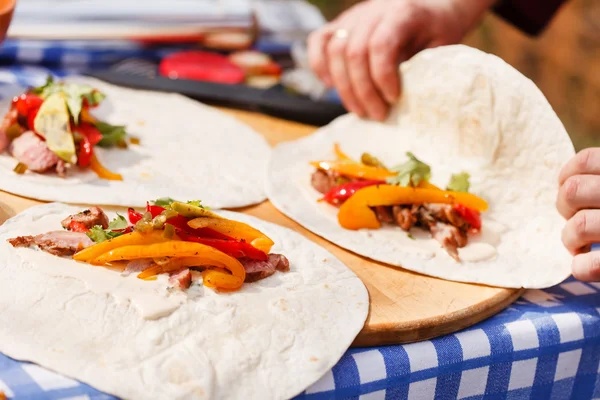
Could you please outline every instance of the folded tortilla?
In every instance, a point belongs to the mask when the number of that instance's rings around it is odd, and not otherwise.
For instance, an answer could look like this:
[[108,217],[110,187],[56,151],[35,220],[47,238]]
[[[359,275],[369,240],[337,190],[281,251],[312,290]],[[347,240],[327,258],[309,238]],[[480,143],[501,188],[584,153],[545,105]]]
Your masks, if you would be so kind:
[[[33,362],[86,383],[102,391],[127,399],[288,399],[298,394],[316,381],[338,361],[362,328],[368,313],[369,302],[367,290],[357,276],[331,254],[295,232],[242,214],[223,212],[223,216],[248,223],[269,235],[276,243],[273,252],[284,254],[290,260],[290,272],[277,274],[256,283],[245,284],[238,293],[218,293],[202,286],[192,286],[189,299],[183,293],[163,291],[160,281],[142,281],[134,275],[124,277],[118,272],[53,256],[34,249],[12,247],[5,240],[10,237],[47,232],[58,228],[62,218],[81,209],[57,203],[53,203],[29,209],[6,222],[0,229],[0,330],[0,352],[14,358]],[[170,305],[175,298],[182,302],[171,314],[157,319],[142,318],[139,307],[160,307],[167,299]]]
[[[108,97],[92,113],[101,120],[114,125],[125,125],[129,134],[140,139],[140,145],[131,145],[126,149],[94,147],[98,157],[107,169],[123,175],[123,181],[109,181],[100,179],[89,169],[72,168],[65,179],[53,173],[27,173],[21,176],[12,171],[17,161],[7,153],[0,154],[0,190],[44,201],[57,201],[81,204],[94,204],[142,207],[148,199],[170,196],[176,200],[202,199],[206,205],[216,208],[231,208],[247,206],[265,201],[264,172],[271,150],[265,139],[248,126],[225,114],[180,95],[122,88],[89,78],[73,77],[65,81],[88,84],[101,91]],[[8,96],[0,105],[0,114],[4,115],[11,103]]]
[[[401,65],[402,79],[402,96],[386,123],[362,120],[354,115],[345,115],[308,137],[278,145],[273,152],[268,169],[267,196],[279,210],[315,233],[342,247],[375,260],[444,279],[514,288],[545,288],[561,282],[570,274],[570,257],[561,242],[561,232],[564,222],[555,209],[558,175],[561,167],[575,152],[571,141],[560,120],[535,84],[499,58],[462,45],[425,50]],[[491,208],[483,214],[482,238],[458,250],[463,262],[457,263],[428,235],[417,235],[413,241],[398,226],[372,230],[347,231],[338,224],[336,207],[315,201],[321,196],[309,184],[314,167],[309,166],[309,161],[334,159],[333,145],[336,141],[352,158],[359,159],[361,152],[369,152],[389,166],[406,162],[405,152],[410,151],[431,166],[432,183],[444,188],[452,174],[467,171],[471,176],[471,191],[487,200]]]

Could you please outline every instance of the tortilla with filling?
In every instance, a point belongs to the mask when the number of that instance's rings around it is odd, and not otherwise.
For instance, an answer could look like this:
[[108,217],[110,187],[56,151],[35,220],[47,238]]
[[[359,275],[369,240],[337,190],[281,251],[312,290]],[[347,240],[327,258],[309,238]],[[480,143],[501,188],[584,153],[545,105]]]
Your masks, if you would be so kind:
[[[14,358],[33,362],[86,383],[102,391],[127,399],[261,399],[286,399],[295,396],[319,379],[339,360],[363,326],[368,312],[368,294],[362,282],[334,256],[295,232],[242,214],[223,212],[223,216],[250,224],[271,237],[276,243],[273,251],[284,253],[290,261],[290,272],[277,274],[256,283],[245,284],[238,293],[218,293],[200,285],[190,288],[187,295],[178,291],[166,292],[161,280],[146,281],[101,267],[96,267],[29,248],[13,248],[5,239],[19,235],[42,233],[56,228],[63,217],[80,209],[56,203],[31,208],[6,222],[0,229],[0,251],[4,256],[0,264],[0,352]],[[167,298],[169,307],[179,298],[181,304],[162,318],[148,319],[141,316],[140,308],[152,307],[161,308]]]
[[[247,206],[265,201],[264,171],[271,150],[265,139],[249,127],[233,118],[200,103],[179,95],[121,88],[91,78],[73,77],[64,81],[87,84],[103,92],[107,98],[93,113],[99,119],[114,125],[125,125],[129,135],[140,139],[139,145],[130,145],[125,149],[96,147],[97,157],[106,168],[123,176],[123,181],[109,181],[101,179],[90,169],[70,168],[65,179],[51,173],[40,174],[28,172],[22,175],[12,172],[17,161],[7,153],[0,154],[0,190],[44,201],[58,201],[81,204],[94,204],[142,207],[148,199],[170,196],[176,199],[202,198],[207,206],[218,208],[231,208]],[[10,106],[11,96],[0,103],[0,115],[4,115]],[[24,91],[21,87],[17,94]]]
[[[558,176],[561,166],[574,155],[574,148],[564,127],[539,89],[529,80],[499,58],[462,45],[456,45],[422,51],[401,66],[403,81],[401,98],[387,121],[383,123],[362,120],[353,115],[345,115],[307,138],[281,144],[274,149],[268,170],[267,196],[278,209],[315,233],[342,247],[372,259],[428,275],[451,280],[514,288],[545,288],[563,281],[570,274],[570,257],[559,239],[564,222],[555,209]],[[491,208],[482,214],[483,227],[479,239],[471,239],[465,248],[459,249],[460,264],[447,255],[436,241],[418,231],[412,232],[415,240],[397,227],[354,231],[343,229],[336,219],[338,208],[316,201],[321,196],[309,185],[313,170],[309,161],[334,159],[332,148],[336,141],[352,158],[359,159],[362,152],[373,154],[388,166],[405,161],[405,153],[409,151],[431,166],[432,184],[445,188],[451,175],[465,171],[471,175],[471,192],[485,199]]]

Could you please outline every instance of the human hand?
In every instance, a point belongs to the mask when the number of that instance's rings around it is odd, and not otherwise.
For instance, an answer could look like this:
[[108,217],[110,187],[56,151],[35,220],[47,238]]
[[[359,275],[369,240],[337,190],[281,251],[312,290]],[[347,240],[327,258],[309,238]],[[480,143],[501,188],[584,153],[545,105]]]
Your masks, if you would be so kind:
[[557,208],[560,214],[568,220],[562,232],[562,240],[565,246],[574,256],[572,267],[573,274],[577,279],[585,281],[600,281],[600,252],[590,250],[592,243],[600,243],[600,148],[588,148],[580,152],[563,167],[559,177],[559,192],[557,200]]
[[312,33],[308,41],[308,54],[311,67],[320,79],[329,87],[335,86],[346,108],[361,117],[382,120],[387,116],[389,105],[395,102],[400,94],[400,83],[398,65],[422,49],[457,43],[479,20],[485,11],[496,0],[368,0],[356,5],[322,28]]

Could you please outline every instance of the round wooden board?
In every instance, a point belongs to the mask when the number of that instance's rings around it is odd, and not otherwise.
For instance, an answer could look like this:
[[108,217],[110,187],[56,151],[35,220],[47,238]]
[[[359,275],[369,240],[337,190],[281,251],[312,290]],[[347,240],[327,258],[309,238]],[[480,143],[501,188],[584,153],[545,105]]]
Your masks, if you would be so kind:
[[[370,311],[366,324],[353,343],[353,347],[406,343],[429,339],[463,329],[489,317],[506,308],[521,295],[522,290],[497,288],[452,282],[424,276],[369,260],[341,248],[313,234],[279,212],[268,201],[259,205],[237,210],[295,230],[330,251],[356,273],[365,284],[370,296]],[[265,136],[271,145],[305,136],[313,132],[316,128],[253,113],[223,109],[221,110],[233,115]],[[0,223],[22,211],[41,202],[0,192]]]

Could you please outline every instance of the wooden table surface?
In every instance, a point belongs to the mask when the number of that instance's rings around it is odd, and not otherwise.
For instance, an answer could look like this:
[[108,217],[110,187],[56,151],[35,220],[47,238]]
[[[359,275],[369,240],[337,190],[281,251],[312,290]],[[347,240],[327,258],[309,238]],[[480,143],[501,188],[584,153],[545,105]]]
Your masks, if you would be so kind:
[[[493,315],[508,306],[520,296],[521,290],[497,288],[446,281],[421,275],[369,260],[336,246],[308,231],[276,210],[269,201],[259,205],[237,210],[295,230],[330,251],[356,273],[365,284],[370,296],[370,313],[365,325],[352,346],[369,346],[411,342],[428,339],[463,329]],[[299,138],[315,131],[314,127],[281,120],[255,113],[234,110],[222,109],[225,113],[230,114],[254,128],[258,132],[264,135],[271,145]],[[40,202],[0,192],[0,223],[23,210]]]

